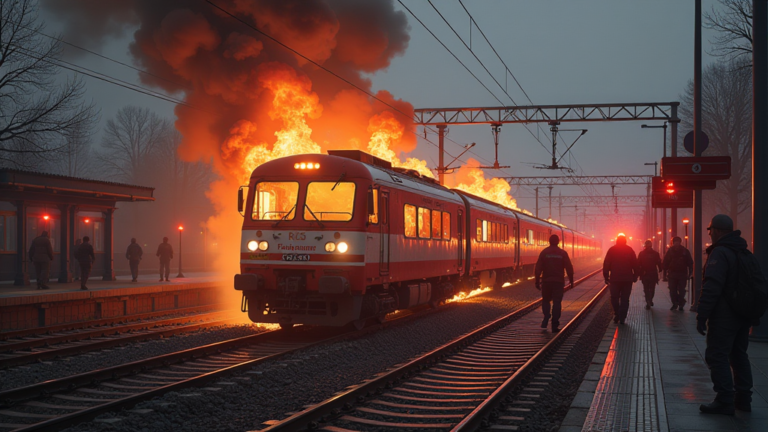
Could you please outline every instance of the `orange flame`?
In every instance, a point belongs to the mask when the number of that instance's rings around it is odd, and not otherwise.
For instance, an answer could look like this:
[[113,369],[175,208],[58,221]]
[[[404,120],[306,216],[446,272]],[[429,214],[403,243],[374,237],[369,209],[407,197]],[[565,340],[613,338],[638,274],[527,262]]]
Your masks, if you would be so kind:
[[394,143],[402,139],[405,128],[390,112],[385,112],[379,115],[374,115],[369,122],[368,131],[372,134],[368,146],[368,152],[375,156],[390,162],[395,166],[412,169],[418,172],[423,176],[434,178],[433,174],[426,164],[426,161],[413,158],[407,158],[403,163],[392,149]]
[[461,292],[453,296],[453,298],[446,300],[446,303],[450,303],[460,301],[491,291],[493,289],[490,287],[483,288],[478,288],[469,292],[470,293]]

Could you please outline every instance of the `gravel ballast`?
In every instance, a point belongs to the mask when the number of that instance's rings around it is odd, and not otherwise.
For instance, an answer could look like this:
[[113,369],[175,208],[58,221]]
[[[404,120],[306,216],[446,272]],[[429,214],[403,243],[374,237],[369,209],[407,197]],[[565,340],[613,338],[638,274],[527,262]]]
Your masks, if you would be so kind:
[[71,431],[140,431],[145,432],[175,430],[196,431],[241,431],[262,429],[264,421],[284,418],[286,413],[301,410],[306,405],[317,403],[348,387],[446,343],[455,338],[540,297],[540,292],[535,289],[531,280],[445,306],[421,316],[354,339],[313,347],[260,365],[253,370],[210,383],[207,387],[171,392],[161,397],[139,404],[130,411],[104,414],[96,420],[67,429]]

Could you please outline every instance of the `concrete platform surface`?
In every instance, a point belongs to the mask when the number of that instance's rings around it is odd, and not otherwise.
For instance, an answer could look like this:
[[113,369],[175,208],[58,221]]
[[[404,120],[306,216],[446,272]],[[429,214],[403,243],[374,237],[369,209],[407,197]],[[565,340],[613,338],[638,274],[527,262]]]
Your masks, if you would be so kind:
[[[100,277],[91,279],[87,283],[89,290],[80,290],[80,281],[69,283],[61,283],[54,281],[49,282],[49,290],[38,290],[35,282],[27,286],[16,286],[11,282],[0,283],[0,306],[27,303],[28,297],[48,297],[56,300],[61,294],[74,293],[81,293],[89,297],[91,293],[107,294],[102,291],[129,289],[138,292],[167,288],[175,290],[201,287],[201,283],[206,286],[222,285],[226,283],[219,274],[211,272],[185,273],[185,278],[177,278],[172,275],[169,282],[160,282],[159,277],[155,274],[140,275],[136,283],[131,282],[131,276],[118,276],[116,281],[103,281]],[[20,298],[20,303],[7,300],[13,298]]]
[[663,281],[657,288],[654,300],[655,305],[650,311],[646,311],[642,286],[639,282],[633,288],[627,325],[622,326],[611,323],[562,426],[561,431],[768,431],[768,344],[751,342],[749,352],[754,380],[752,413],[736,412],[735,416],[709,415],[700,413],[699,404],[712,402],[715,395],[704,358],[706,339],[696,332],[695,312],[672,310],[666,285]]

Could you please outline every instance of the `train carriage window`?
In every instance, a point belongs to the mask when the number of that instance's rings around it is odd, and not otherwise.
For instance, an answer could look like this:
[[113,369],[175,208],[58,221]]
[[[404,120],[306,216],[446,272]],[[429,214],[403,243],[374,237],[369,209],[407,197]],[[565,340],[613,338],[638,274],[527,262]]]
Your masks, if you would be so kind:
[[442,238],[446,240],[450,240],[451,236],[451,220],[450,213],[446,212],[442,212]]
[[507,244],[509,243],[508,230],[508,226],[509,225],[505,224],[503,226],[503,241],[506,245]]
[[441,239],[441,226],[442,212],[436,210],[432,210],[432,238],[437,239]]
[[486,221],[482,221],[482,240],[483,242],[487,242],[488,240],[489,231],[488,226],[488,222]]
[[527,230],[527,242],[529,245],[533,245],[534,243],[534,234],[533,230]]
[[373,212],[368,214],[368,222],[371,224],[379,224],[379,204],[378,206],[379,190],[374,188],[369,190],[369,194],[372,198],[373,208],[368,210]]
[[407,237],[415,238],[417,233],[416,224],[416,207],[412,205],[405,204],[404,209],[404,235]]
[[418,217],[417,221],[418,225],[418,238],[430,238],[431,234],[431,210],[427,208],[418,207]]
[[476,219],[476,229],[477,231],[476,236],[476,240],[477,242],[481,242],[483,238],[483,234],[482,236],[483,231],[482,226],[482,222],[480,219]]
[[499,231],[499,224],[497,223],[493,223],[492,233],[493,235],[493,242],[499,242],[499,236],[500,238]]
[[254,203],[252,211],[252,220],[293,220],[297,203],[299,187],[298,182],[261,182],[256,185],[254,192]]
[[307,188],[307,194],[304,209],[304,220],[309,221],[336,221],[344,222],[352,220],[355,198],[355,192],[356,186],[354,182],[310,182]]

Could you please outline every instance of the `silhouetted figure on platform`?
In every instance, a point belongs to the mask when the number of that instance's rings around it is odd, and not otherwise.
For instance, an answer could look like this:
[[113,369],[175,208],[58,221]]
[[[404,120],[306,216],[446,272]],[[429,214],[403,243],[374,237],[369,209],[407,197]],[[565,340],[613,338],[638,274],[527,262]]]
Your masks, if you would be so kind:
[[669,249],[664,258],[664,267],[672,304],[671,311],[677,308],[681,311],[684,310],[687,282],[693,274],[693,260],[691,254],[688,249],[682,246],[682,239],[676,236],[672,240],[673,245]]
[[[540,327],[546,329],[551,315],[553,333],[559,332],[559,319],[561,315],[561,304],[563,296],[566,273],[572,286],[574,282],[574,272],[572,264],[566,251],[558,247],[560,238],[556,235],[552,235],[549,240],[550,246],[541,252],[535,267],[535,286],[542,291],[542,310],[545,317]],[[552,304],[550,315],[550,300]]]
[[662,262],[659,253],[652,248],[652,242],[648,239],[645,243],[645,247],[638,255],[638,262],[640,269],[640,279],[643,285],[646,302],[646,310],[650,309],[653,305],[653,299],[655,295],[655,288],[659,281],[659,274],[662,270]]
[[139,264],[142,258],[143,252],[141,246],[137,243],[135,238],[131,238],[131,242],[127,248],[126,253],[126,259],[128,259],[131,273],[132,277],[132,282],[137,282],[139,268]]
[[712,244],[706,251],[708,255],[705,265],[703,285],[697,311],[697,331],[706,337],[705,360],[709,368],[714,391],[718,394],[713,403],[700,405],[700,410],[705,413],[734,415],[734,409],[751,412],[752,378],[751,368],[747,352],[750,327],[759,323],[755,322],[736,314],[726,299],[726,294],[734,291],[739,281],[738,272],[747,270],[744,265],[739,263],[739,254],[747,250],[748,244],[742,237],[739,230],[733,231],[733,220],[726,215],[718,214],[711,219],[708,229]]
[[608,283],[611,296],[611,302],[614,312],[614,323],[618,323],[625,324],[629,306],[629,300],[633,283],[637,281],[640,272],[637,257],[633,249],[627,245],[627,241],[625,236],[621,235],[616,239],[616,244],[609,249],[604,259],[603,268],[603,274],[607,285]]
[[90,239],[88,236],[84,236],[82,240],[82,244],[79,246],[75,256],[80,265],[81,279],[81,289],[86,290],[88,289],[86,285],[89,278],[93,263],[95,260],[94,248],[90,243]]
[[160,281],[169,281],[170,269],[170,262],[173,257],[173,249],[170,243],[168,243],[168,238],[164,237],[162,243],[158,247],[157,251],[156,256],[158,256],[160,261]]
[[53,249],[47,231],[43,231],[41,235],[33,240],[29,252],[29,258],[34,264],[36,272],[36,277],[37,289],[50,289],[47,284],[49,280],[50,264],[54,257],[53,254]]
[[79,262],[76,257],[76,254],[78,250],[80,245],[82,244],[82,240],[77,238],[71,252],[71,269],[73,276],[73,281],[76,281],[80,279],[80,267]]

